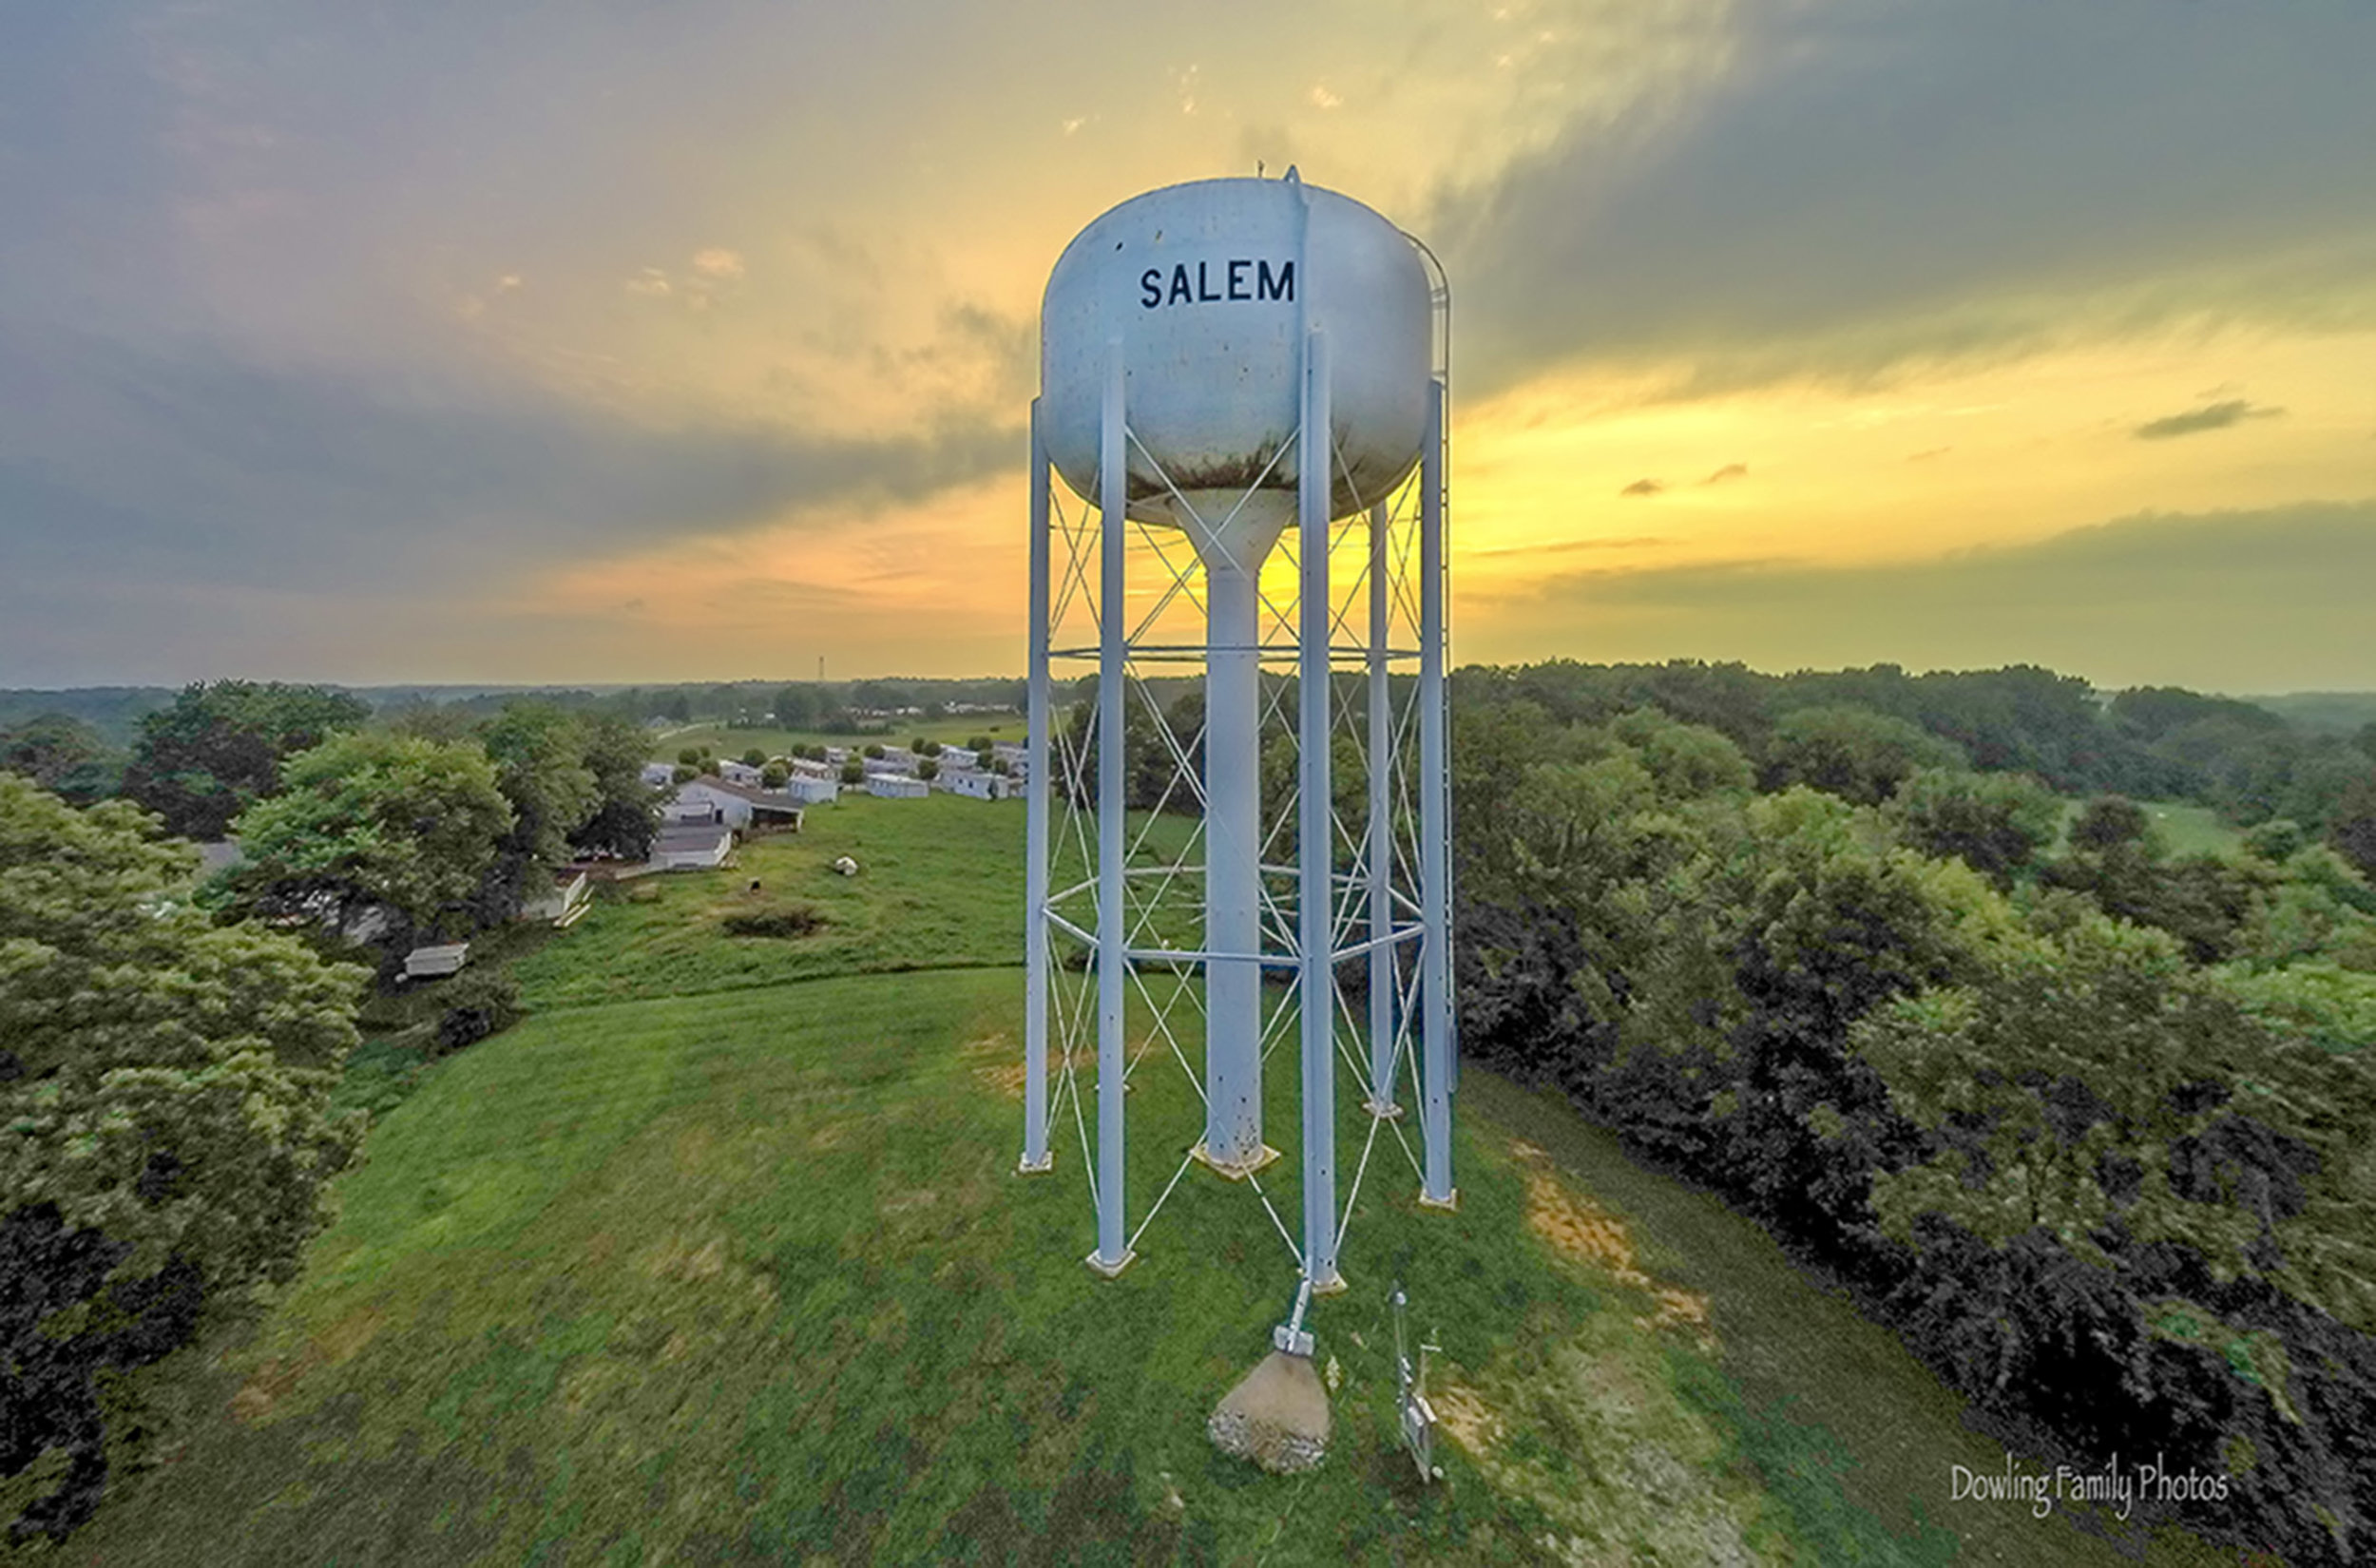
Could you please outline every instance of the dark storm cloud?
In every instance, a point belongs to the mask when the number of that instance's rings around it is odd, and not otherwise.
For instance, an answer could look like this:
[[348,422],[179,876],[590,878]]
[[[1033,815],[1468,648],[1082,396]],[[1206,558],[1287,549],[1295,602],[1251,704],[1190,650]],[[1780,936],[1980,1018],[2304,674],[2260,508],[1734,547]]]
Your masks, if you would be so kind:
[[2241,398],[2217,402],[2198,409],[2151,420],[2133,430],[2136,439],[2163,440],[2229,428],[2248,420],[2273,417],[2283,413],[2283,409],[2252,405]]
[[209,341],[145,347],[0,324],[0,404],[21,411],[0,434],[0,542],[20,578],[134,578],[276,589],[470,584],[520,564],[785,516],[826,504],[914,499],[1019,462],[1021,430],[985,422],[942,425],[882,440],[818,439],[751,422],[652,426],[517,383],[455,375],[392,377],[255,363]]
[[2376,644],[2368,637],[2366,584],[2376,580],[2376,497],[2365,500],[2193,515],[2146,514],[2064,533],[2037,543],[1895,564],[1825,566],[1776,561],[1576,572],[1548,580],[1537,593],[1495,605],[1496,631],[1541,641],[1540,628],[1560,627],[1570,644],[1582,628],[1586,657],[1705,657],[1813,666],[1892,660],[1911,666],[1979,666],[2029,660],[2117,683],[2167,680],[2221,690],[2357,689],[2376,685]]
[[1462,368],[1471,389],[1493,391],[1554,362],[1690,365],[1690,382],[1708,388],[1798,374],[1854,379],[1904,361],[2001,354],[2027,345],[2185,318],[2376,319],[2376,99],[2366,75],[2376,51],[2376,7],[2360,0],[2037,3],[2033,0],[1849,0],[1820,9],[1773,1],[1751,7],[1734,69],[1698,98],[1635,124],[1579,122],[1546,150],[1443,202],[1435,229],[1461,294]]

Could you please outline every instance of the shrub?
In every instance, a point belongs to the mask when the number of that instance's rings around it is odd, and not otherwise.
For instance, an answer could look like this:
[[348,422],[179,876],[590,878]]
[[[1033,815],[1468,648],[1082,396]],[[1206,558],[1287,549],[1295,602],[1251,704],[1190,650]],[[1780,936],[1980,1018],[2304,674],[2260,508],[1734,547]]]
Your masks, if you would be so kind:
[[437,1024],[435,1052],[440,1055],[457,1051],[509,1027],[521,1015],[518,988],[508,977],[494,973],[465,973],[446,983],[437,994],[444,1006]]
[[728,935],[790,940],[809,935],[825,924],[823,916],[814,907],[800,903],[785,903],[765,908],[734,911],[723,918],[720,925]]

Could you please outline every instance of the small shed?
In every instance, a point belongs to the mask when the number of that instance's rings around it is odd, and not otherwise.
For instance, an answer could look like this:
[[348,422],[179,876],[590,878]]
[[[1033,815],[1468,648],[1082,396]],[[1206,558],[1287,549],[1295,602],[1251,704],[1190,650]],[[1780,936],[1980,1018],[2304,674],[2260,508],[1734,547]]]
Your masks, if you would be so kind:
[[405,978],[410,979],[436,978],[455,974],[468,962],[469,943],[417,947],[409,952],[405,964]]
[[584,870],[564,870],[554,874],[550,887],[543,894],[524,901],[521,912],[522,920],[547,919],[559,927],[570,925],[583,915],[590,900],[591,887]]
[[722,866],[733,845],[733,832],[722,824],[685,824],[662,827],[653,841],[650,862],[658,870],[714,869]]

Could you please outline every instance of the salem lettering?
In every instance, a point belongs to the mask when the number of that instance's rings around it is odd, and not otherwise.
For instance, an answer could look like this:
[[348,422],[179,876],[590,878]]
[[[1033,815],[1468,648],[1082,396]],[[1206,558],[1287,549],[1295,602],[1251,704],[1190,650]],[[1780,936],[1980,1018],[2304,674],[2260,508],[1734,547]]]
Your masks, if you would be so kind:
[[1295,297],[1295,264],[1293,260],[1279,262],[1275,271],[1269,259],[1233,258],[1223,262],[1176,263],[1167,274],[1160,268],[1146,268],[1140,279],[1141,308],[1150,310],[1167,305],[1222,302],[1293,302]]

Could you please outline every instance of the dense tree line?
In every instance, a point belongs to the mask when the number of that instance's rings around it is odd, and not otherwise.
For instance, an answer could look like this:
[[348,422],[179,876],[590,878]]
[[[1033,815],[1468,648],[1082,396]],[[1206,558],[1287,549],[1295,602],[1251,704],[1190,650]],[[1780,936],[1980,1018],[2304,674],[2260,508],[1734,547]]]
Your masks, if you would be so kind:
[[[2171,1464],[2227,1479],[2228,1498],[2186,1517],[2309,1561],[2364,1553],[2376,1528],[2376,1172],[2360,1153],[2376,1116],[2376,894],[2353,864],[2294,824],[2271,825],[2234,858],[2170,856],[2138,809],[2115,796],[2091,803],[2060,848],[2060,804],[2036,778],[1963,768],[1909,738],[1950,739],[1916,716],[1875,727],[1828,699],[1753,724],[1740,674],[1689,667],[1638,673],[1680,708],[1729,720],[1757,747],[1669,707],[1580,700],[1591,683],[1548,682],[1566,717],[1518,692],[1545,685],[1517,671],[1454,710],[1463,1050],[1563,1091],[1638,1147],[1708,1181],[1842,1277],[1960,1389],[2046,1432],[2079,1461],[2162,1449]],[[1952,742],[1969,761],[2004,741],[1973,729]],[[2075,721],[2060,755],[2083,757]]]
[[[1932,737],[1976,772],[2029,774],[2062,794],[2120,794],[2136,799],[2184,799],[2212,806],[2241,826],[2281,818],[2303,824],[2376,875],[2376,724],[2351,732],[2297,725],[2263,705],[2169,688],[2133,688],[2101,704],[2085,680],[2032,666],[1909,675],[1898,666],[1770,676],[1740,665],[1678,660],[1656,665],[1595,665],[1562,660],[1517,668],[1469,668],[1455,676],[1456,703],[1529,701],[1557,723],[1598,723],[1629,709],[1646,707],[1725,735],[1774,783],[1825,709],[1835,731],[1850,713],[1887,717]],[[1877,749],[1881,737],[1839,735],[1835,750]]]

